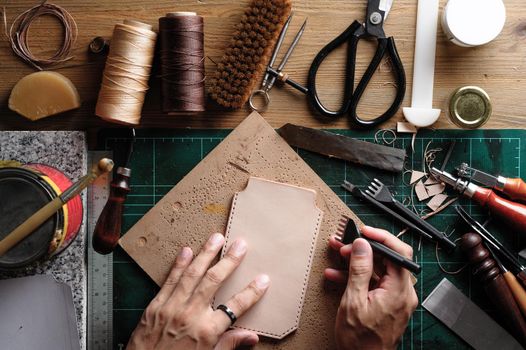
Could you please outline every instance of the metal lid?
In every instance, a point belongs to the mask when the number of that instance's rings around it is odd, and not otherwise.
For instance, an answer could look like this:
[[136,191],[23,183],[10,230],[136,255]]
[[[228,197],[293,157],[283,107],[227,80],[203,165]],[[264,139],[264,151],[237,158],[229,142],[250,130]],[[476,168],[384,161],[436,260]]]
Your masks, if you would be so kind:
[[468,86],[457,89],[451,96],[449,108],[450,119],[459,127],[472,129],[477,128],[485,124],[492,114],[492,107],[490,99],[487,93],[481,88],[474,86]]
[[[0,239],[4,238],[14,229],[56,196],[50,186],[37,175],[31,171],[20,168],[0,168],[0,195],[2,199],[0,203]],[[0,259],[0,269],[9,269],[22,267],[35,261],[47,253],[51,241],[61,222],[59,211],[31,234],[3,255]]]

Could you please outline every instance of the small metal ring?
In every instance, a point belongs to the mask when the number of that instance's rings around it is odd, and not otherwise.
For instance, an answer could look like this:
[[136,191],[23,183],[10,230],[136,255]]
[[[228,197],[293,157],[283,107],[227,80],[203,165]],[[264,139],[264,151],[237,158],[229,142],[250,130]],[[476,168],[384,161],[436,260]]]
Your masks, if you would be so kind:
[[[262,112],[266,111],[267,108],[270,102],[270,97],[267,90],[264,90],[260,89],[258,90],[254,90],[251,94],[249,100],[249,104],[252,110],[262,113]],[[264,99],[264,105],[260,108],[256,107],[255,102],[254,104],[253,98],[257,95],[263,95]]]
[[233,311],[225,305],[223,304],[221,304],[217,306],[216,310],[220,310],[224,312],[230,320],[232,325],[236,322],[237,318],[237,317]]

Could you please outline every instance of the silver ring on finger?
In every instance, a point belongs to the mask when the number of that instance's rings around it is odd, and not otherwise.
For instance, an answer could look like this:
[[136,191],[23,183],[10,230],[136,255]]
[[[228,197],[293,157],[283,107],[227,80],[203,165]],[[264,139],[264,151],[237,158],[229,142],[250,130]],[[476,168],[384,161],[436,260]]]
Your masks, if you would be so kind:
[[224,312],[230,320],[232,325],[236,322],[237,318],[237,317],[233,311],[230,308],[223,304],[221,304],[217,306],[216,310],[220,310]]

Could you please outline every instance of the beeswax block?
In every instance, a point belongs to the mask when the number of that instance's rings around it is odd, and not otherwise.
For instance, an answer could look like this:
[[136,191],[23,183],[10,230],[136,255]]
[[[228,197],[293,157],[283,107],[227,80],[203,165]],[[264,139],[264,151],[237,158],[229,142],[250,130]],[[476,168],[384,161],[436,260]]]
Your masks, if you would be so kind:
[[15,86],[12,91],[9,100],[9,108],[12,110],[33,121],[80,107],[80,98],[76,88],[71,81],[60,73],[44,71],[30,74],[21,79]]

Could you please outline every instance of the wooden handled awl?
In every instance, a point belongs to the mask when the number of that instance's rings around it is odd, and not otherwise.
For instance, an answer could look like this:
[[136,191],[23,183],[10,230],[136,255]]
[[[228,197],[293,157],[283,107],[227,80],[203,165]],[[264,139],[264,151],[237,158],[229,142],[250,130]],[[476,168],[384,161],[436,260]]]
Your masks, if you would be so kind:
[[507,178],[503,176],[494,176],[492,175],[471,167],[467,163],[463,163],[457,168],[457,172],[460,177],[467,178],[471,181],[488,187],[502,193],[512,200],[526,203],[526,184],[521,178]]
[[118,167],[116,173],[116,175],[110,185],[110,196],[97,221],[92,241],[94,250],[101,254],[107,254],[111,253],[117,244],[121,234],[123,206],[127,196],[130,190],[129,183],[131,173],[131,169],[124,167]]
[[526,235],[526,205],[516,203],[498,196],[495,192],[490,189],[479,186],[469,181],[458,178],[446,172],[433,167],[431,171],[434,176],[449,185],[455,190],[474,201],[480,205],[487,208],[494,216],[500,219],[514,229]]
[[522,287],[517,279],[513,274],[513,273],[508,270],[500,260],[491,247],[487,245],[488,250],[490,251],[494,259],[502,272],[503,276],[507,283],[509,288],[511,291],[522,313],[526,318],[526,290]]
[[483,246],[481,237],[475,233],[468,233],[462,236],[460,245],[462,250],[466,253],[470,262],[474,266],[473,274],[479,278],[488,296],[496,307],[507,328],[523,346],[526,346],[526,322],[522,315],[513,295],[504,278],[500,273],[499,269],[496,262],[492,257],[488,249]]
[[0,241],[0,256],[4,255],[6,252],[29,235],[59,210],[71,199],[77,195],[98,177],[103,174],[112,171],[114,163],[111,159],[102,158],[91,170],[88,174],[84,176],[58,196],[27,219],[20,225],[16,228],[8,235]]
[[484,241],[488,247],[490,247],[503,258],[513,271],[518,281],[526,288],[526,267],[524,266],[517,260],[515,255],[507,248],[490,232],[473,218],[460,206],[456,206],[455,208],[460,217],[470,226],[472,230],[478,234]]

